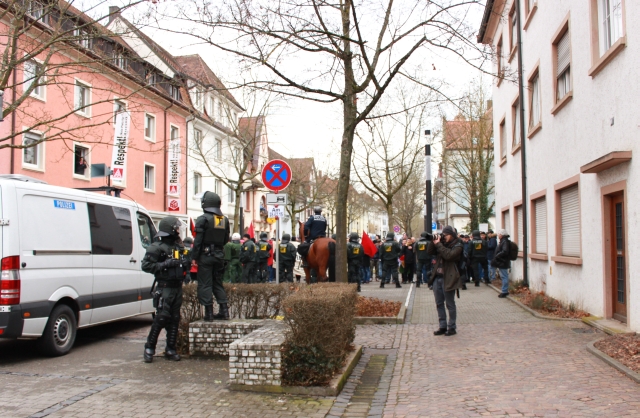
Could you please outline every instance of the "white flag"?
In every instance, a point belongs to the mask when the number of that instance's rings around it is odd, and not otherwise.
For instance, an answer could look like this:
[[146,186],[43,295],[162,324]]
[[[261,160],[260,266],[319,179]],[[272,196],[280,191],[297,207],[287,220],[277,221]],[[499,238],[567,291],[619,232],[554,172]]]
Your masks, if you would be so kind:
[[126,112],[119,112],[115,118],[115,129],[114,144],[111,165],[112,175],[111,177],[113,186],[120,186],[124,187],[126,185],[127,157],[130,122],[130,113],[125,111]]

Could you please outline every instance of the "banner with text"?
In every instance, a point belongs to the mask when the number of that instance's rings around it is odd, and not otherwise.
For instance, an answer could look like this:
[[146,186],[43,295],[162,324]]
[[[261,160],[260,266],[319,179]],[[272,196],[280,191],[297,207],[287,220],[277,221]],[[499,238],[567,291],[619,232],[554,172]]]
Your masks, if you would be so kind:
[[112,156],[111,167],[112,173],[111,178],[113,186],[118,186],[125,187],[126,185],[127,160],[128,144],[130,125],[130,112],[120,112],[116,115],[115,122],[115,129],[114,144]]
[[180,139],[178,138],[173,138],[169,140],[168,159],[168,195],[175,196],[180,196],[181,192],[180,181],[181,168],[180,163],[181,158]]

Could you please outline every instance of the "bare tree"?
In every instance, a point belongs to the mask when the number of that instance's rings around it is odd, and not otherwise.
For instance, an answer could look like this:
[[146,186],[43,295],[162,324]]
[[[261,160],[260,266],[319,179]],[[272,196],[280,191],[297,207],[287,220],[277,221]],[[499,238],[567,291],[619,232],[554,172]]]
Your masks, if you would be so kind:
[[[21,149],[38,146],[42,142],[61,140],[88,143],[101,143],[112,140],[112,135],[105,135],[99,127],[113,123],[115,112],[111,111],[101,114],[96,111],[101,103],[114,103],[114,95],[122,102],[128,101],[128,110],[135,111],[142,105],[135,100],[141,90],[149,88],[146,63],[116,36],[103,26],[115,12],[100,13],[107,1],[101,1],[81,10],[66,2],[9,0],[0,4],[0,18],[3,23],[0,33],[0,91],[5,91],[2,116],[5,120],[10,119],[11,129],[4,129],[0,135],[0,149],[8,148]],[[100,83],[92,86],[91,103],[75,99],[75,79],[80,73],[85,82],[91,83],[91,77],[115,76],[121,83]],[[44,90],[50,99],[59,100],[54,111],[43,106],[33,105],[39,100],[45,101]],[[31,132],[36,132],[41,139],[37,141],[21,142],[16,140]],[[94,109],[90,118],[73,118],[74,113],[89,113],[88,109]],[[141,0],[135,0],[124,5],[121,10],[135,6]]]
[[445,179],[443,185],[438,191],[468,213],[470,218],[470,230],[478,229],[479,224],[488,222],[489,217],[493,215],[495,202],[492,197],[494,191],[493,174],[494,153],[492,119],[492,109],[486,92],[481,82],[475,82],[470,86],[470,90],[458,107],[461,113],[452,121],[443,120],[442,168]]
[[468,61],[463,52],[471,49],[480,52],[477,56],[483,59],[487,57],[479,50],[474,38],[475,28],[464,23],[464,15],[472,5],[482,5],[482,0],[434,0],[423,2],[412,0],[385,0],[374,5],[369,2],[358,3],[351,0],[332,2],[324,0],[286,0],[275,2],[268,0],[223,0],[207,3],[194,0],[175,6],[168,5],[164,15],[181,21],[176,25],[161,25],[162,30],[182,33],[182,27],[190,27],[189,33],[200,40],[238,57],[247,68],[260,68],[267,75],[255,85],[268,90],[319,102],[340,102],[343,109],[343,124],[336,208],[338,246],[337,257],[337,276],[339,281],[346,282],[347,199],[351,182],[351,168],[354,136],[357,126],[369,116],[392,83],[412,58],[422,50],[428,50],[434,53],[449,52]]
[[394,206],[395,210],[394,217],[395,222],[406,232],[409,237],[415,234],[414,228],[419,226],[421,222],[417,224],[416,219],[421,214],[424,207],[424,202],[425,182],[422,174],[424,171],[424,164],[417,164],[415,168],[410,174],[404,186],[399,191],[395,197],[394,202]]

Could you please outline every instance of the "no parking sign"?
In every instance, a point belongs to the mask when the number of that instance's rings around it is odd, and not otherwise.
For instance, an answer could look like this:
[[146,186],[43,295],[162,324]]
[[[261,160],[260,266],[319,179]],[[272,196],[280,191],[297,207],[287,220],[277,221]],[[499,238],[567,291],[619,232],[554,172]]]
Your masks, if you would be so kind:
[[265,166],[262,171],[262,180],[265,187],[277,193],[287,187],[291,181],[292,175],[290,166],[285,162],[281,160],[270,160]]

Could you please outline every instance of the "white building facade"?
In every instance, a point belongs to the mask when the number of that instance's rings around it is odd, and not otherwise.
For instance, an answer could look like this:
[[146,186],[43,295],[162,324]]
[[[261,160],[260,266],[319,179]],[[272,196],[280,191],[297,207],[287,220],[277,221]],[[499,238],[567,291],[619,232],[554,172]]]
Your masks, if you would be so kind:
[[[527,205],[529,234],[529,278],[532,289],[541,290],[566,303],[572,303],[596,316],[616,319],[627,324],[630,329],[640,332],[640,278],[628,274],[638,268],[640,249],[638,241],[629,239],[640,219],[634,208],[638,205],[638,191],[640,184],[640,167],[631,157],[640,151],[637,139],[639,125],[635,105],[640,88],[634,77],[640,57],[640,50],[633,40],[640,40],[640,2],[628,0],[521,0],[525,119],[526,133],[522,139],[519,130],[518,84],[510,80],[517,69],[516,29],[514,0],[488,0],[478,41],[494,47],[497,55],[494,71],[499,75],[493,89],[495,148],[496,213],[498,226],[506,228],[515,242],[522,246],[522,204]],[[521,176],[521,142],[526,140],[527,200],[522,201]],[[513,263],[511,280],[522,278],[522,258]]]

